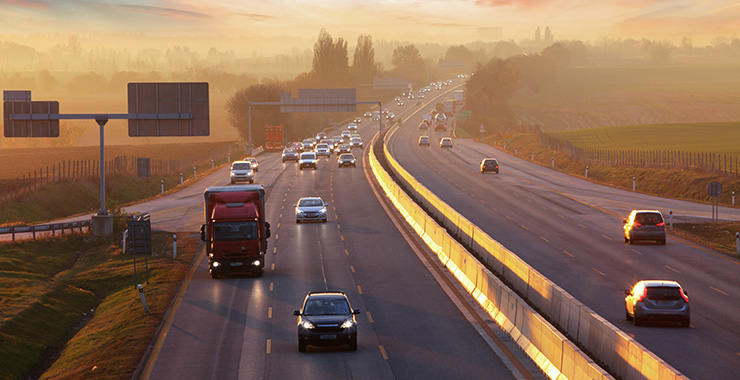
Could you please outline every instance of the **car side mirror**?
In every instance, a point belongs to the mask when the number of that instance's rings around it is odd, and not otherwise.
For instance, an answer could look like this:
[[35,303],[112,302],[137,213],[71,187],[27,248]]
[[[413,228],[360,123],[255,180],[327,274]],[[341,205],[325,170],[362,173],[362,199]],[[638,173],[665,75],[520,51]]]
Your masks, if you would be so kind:
[[631,295],[632,294],[631,290],[626,290],[623,292],[627,295]]
[[354,309],[352,313],[353,315],[357,315],[361,313],[360,310],[361,309]]
[[293,313],[294,316],[300,316],[301,314],[299,310],[294,310]]
[[297,204],[293,204],[293,207],[297,207]]
[[323,204],[325,205],[323,206],[328,206],[329,204],[329,202],[327,202]]
[[627,220],[623,220],[623,224],[626,224],[627,222]]
[[269,238],[271,235],[271,227],[269,222],[266,222],[264,223],[265,227],[265,238]]
[[201,225],[200,232],[200,237],[202,241],[205,241],[205,224],[203,225]]
[[688,292],[687,291],[683,291],[683,294],[688,297]]

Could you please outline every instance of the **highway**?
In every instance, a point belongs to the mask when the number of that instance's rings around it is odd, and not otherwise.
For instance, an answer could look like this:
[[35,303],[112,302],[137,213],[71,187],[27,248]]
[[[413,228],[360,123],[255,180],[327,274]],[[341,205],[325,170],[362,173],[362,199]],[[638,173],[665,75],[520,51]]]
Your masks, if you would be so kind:
[[[418,180],[447,203],[550,279],[688,377],[694,379],[736,378],[740,372],[740,298],[740,266],[738,261],[670,236],[666,246],[648,244],[628,245],[623,242],[622,221],[633,208],[660,209],[668,218],[668,211],[673,210],[676,220],[695,220],[711,216],[710,206],[643,195],[599,185],[532,164],[504,153],[490,146],[463,139],[454,139],[454,149],[440,149],[438,143],[444,132],[420,131],[417,127],[422,118],[419,113],[408,117],[402,127],[392,134],[389,148],[393,156]],[[624,317],[624,291],[641,279],[667,279],[679,281],[689,294],[692,310],[691,328],[685,329],[671,325],[632,326]],[[478,166],[483,157],[499,158],[501,174],[480,174]],[[721,208],[720,217],[740,220],[738,209]],[[430,135],[432,143],[431,147],[420,147],[417,142],[419,135]]]
[[[257,183],[263,183],[267,191],[267,219],[272,226],[264,277],[258,278],[236,276],[214,280],[208,275],[207,260],[200,261],[186,290],[165,322],[162,333],[142,378],[151,379],[398,379],[545,378],[500,330],[488,334],[480,332],[497,327],[489,320],[481,320],[471,308],[472,300],[458,299],[450,274],[439,270],[439,265],[420,260],[420,247],[401,232],[380,203],[368,181],[365,163],[360,159],[356,168],[336,168],[335,156],[320,159],[318,170],[299,170],[296,163],[281,163],[279,154],[261,154]],[[298,353],[295,309],[299,308],[308,290],[342,289],[347,293],[353,308],[362,309],[358,319],[358,351],[353,352],[344,347],[310,348],[307,353]],[[203,222],[202,193],[204,186],[228,184],[228,172],[223,169],[187,189],[159,200],[127,207],[126,211],[150,212],[154,228],[176,231],[196,232]],[[327,223],[295,223],[293,205],[300,197],[318,195],[330,203]],[[360,133],[367,144],[377,131],[377,122],[362,122]],[[504,350],[494,348],[497,341],[503,344]],[[360,149],[353,151],[361,159]]]

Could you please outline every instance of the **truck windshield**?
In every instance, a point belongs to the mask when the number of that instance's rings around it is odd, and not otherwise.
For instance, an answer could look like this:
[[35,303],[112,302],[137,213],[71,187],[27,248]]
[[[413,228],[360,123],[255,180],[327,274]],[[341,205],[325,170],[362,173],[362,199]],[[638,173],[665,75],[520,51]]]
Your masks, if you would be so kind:
[[213,228],[213,235],[214,241],[226,241],[245,240],[258,239],[258,230],[256,221],[246,221],[244,222],[222,222],[214,223]]

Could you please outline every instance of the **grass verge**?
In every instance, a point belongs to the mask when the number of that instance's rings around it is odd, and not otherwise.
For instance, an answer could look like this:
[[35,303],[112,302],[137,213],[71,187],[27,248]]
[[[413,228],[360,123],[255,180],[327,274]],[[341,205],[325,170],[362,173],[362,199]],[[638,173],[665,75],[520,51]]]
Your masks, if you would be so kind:
[[172,233],[153,232],[153,253],[149,260],[149,284],[143,278],[143,262],[137,262],[138,282],[143,283],[150,314],[145,313],[138,292],[134,287],[133,263],[130,255],[124,255],[116,243],[109,239],[92,238],[88,235],[74,235],[61,239],[45,239],[0,245],[0,333],[0,379],[4,380],[33,378],[48,379],[129,379],[149,345],[181,282],[188,272],[194,257],[201,248],[201,243],[197,235],[179,234],[177,259],[172,258]]

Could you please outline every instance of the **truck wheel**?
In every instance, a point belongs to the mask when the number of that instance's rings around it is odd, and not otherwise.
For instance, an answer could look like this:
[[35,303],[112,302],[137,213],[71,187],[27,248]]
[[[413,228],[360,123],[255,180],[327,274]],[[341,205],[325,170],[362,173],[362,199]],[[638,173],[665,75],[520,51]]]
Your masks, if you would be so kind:
[[306,352],[307,344],[303,342],[299,341],[298,346],[299,353],[300,352]]
[[218,278],[218,274],[214,271],[211,271],[211,275],[212,279],[216,279]]

